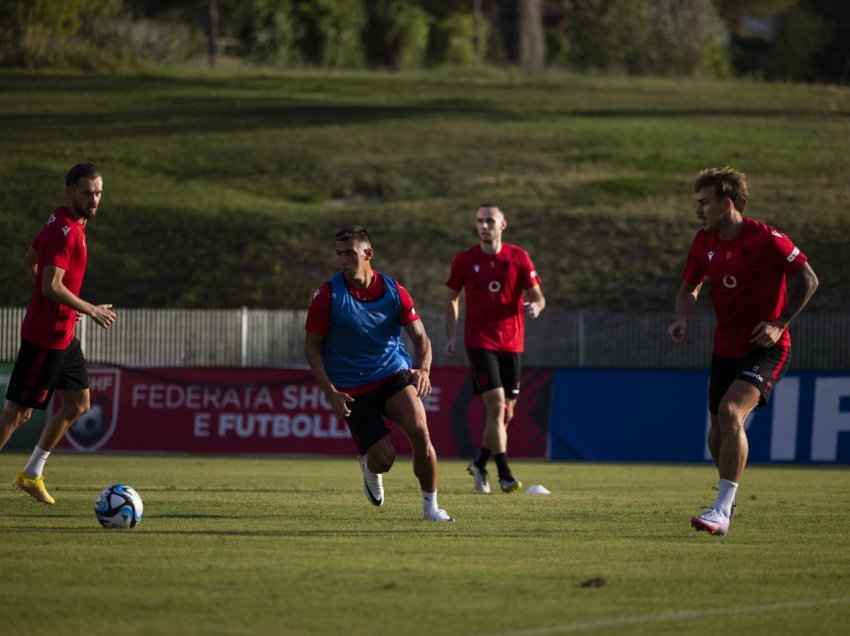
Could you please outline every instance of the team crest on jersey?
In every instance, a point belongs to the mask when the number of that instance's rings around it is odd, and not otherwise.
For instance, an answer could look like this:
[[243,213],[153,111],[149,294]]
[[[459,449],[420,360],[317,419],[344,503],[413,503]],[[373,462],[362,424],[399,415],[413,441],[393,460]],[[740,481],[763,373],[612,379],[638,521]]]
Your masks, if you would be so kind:
[[67,432],[65,438],[77,451],[91,452],[100,448],[110,439],[117,427],[117,422],[120,381],[120,370],[109,368],[89,368],[89,375],[91,398],[91,410],[81,417]]

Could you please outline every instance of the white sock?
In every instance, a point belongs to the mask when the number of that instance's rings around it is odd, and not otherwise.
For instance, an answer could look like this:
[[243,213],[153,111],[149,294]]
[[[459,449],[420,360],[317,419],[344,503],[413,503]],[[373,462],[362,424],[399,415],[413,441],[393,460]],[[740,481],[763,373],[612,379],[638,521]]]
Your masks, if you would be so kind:
[[734,482],[724,479],[719,479],[718,494],[714,506],[723,512],[728,517],[730,516],[732,503],[735,499],[738,484]]
[[50,455],[50,451],[45,451],[37,446],[36,445],[29,461],[24,468],[23,472],[29,477],[36,478],[42,475],[46,461]]
[[426,512],[437,509],[437,491],[429,492],[422,490],[423,502],[423,511]]

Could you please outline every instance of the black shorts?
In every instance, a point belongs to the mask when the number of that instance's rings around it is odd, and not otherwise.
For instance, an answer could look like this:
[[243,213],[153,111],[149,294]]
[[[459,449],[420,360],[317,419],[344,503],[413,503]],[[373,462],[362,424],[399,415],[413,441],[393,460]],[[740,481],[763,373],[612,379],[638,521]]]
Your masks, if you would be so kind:
[[354,397],[354,401],[348,405],[351,412],[345,420],[361,455],[365,454],[371,446],[390,432],[386,426],[383,417],[387,415],[385,408],[386,401],[394,395],[408,386],[414,384],[413,375],[408,370],[391,377],[377,388]]
[[86,362],[78,339],[74,338],[66,349],[62,350],[51,349],[22,340],[17,358],[8,383],[6,395],[6,400],[25,406],[41,410],[45,410],[55,389],[84,390],[89,388],[89,380],[86,367]]
[[519,353],[499,351],[477,348],[467,350],[467,355],[469,360],[474,394],[478,395],[490,390],[504,387],[506,400],[514,400],[518,398],[520,389],[521,367],[521,357]]
[[713,355],[712,360],[708,399],[710,413],[717,414],[721,400],[735,380],[741,380],[750,383],[760,391],[759,408],[766,405],[773,387],[787,372],[790,362],[790,349],[779,345],[767,349],[759,347],[742,357],[732,358]]

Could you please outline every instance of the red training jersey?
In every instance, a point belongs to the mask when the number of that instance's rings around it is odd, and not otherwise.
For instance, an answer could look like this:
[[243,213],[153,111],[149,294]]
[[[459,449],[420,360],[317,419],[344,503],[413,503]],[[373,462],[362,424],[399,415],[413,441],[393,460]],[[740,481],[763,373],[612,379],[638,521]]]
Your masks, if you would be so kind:
[[39,235],[31,243],[38,254],[35,287],[21,329],[21,338],[38,345],[61,350],[67,348],[74,336],[76,320],[76,311],[45,297],[42,292],[42,284],[45,266],[53,265],[65,271],[62,281],[65,287],[75,295],[79,295],[87,265],[86,229],[65,206],[53,211]]
[[[700,230],[696,234],[689,250],[683,277],[688,284],[698,285],[707,278],[711,281],[711,296],[717,319],[717,327],[714,340],[714,354],[726,357],[741,357],[758,346],[751,342],[753,330],[759,322],[769,322],[778,318],[787,300],[786,276],[798,272],[808,260],[789,238],[772,227],[744,216],[741,233],[732,241],[724,239],[715,232]],[[790,348],[790,335],[786,329],[777,344]]]
[[477,245],[456,254],[451,263],[450,275],[445,285],[456,292],[466,291],[466,314],[464,326],[465,349],[480,348],[499,351],[522,352],[524,347],[524,325],[523,292],[542,282],[528,253],[518,246],[503,243],[498,254],[487,254]]
[[[330,282],[326,281],[320,288],[315,291],[308,312],[305,325],[306,330],[326,337],[330,330],[331,302],[331,291]],[[372,282],[365,290],[345,282],[350,293],[357,299],[363,301],[375,300],[381,298],[385,291],[385,282],[378,272],[373,270],[374,277]],[[421,319],[416,312],[412,297],[397,280],[396,283],[399,293],[400,311],[399,323],[403,327]]]

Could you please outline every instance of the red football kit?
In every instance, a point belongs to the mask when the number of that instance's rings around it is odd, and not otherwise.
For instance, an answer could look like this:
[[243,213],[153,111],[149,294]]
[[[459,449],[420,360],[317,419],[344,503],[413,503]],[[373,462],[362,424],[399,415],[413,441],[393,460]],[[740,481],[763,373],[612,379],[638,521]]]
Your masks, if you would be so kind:
[[60,350],[67,348],[74,336],[76,321],[76,310],[46,298],[41,291],[45,266],[53,265],[66,271],[61,282],[75,295],[79,295],[87,263],[87,251],[85,239],[86,229],[65,206],[53,211],[39,235],[32,241],[32,247],[38,252],[36,281],[32,297],[21,327],[22,339],[38,345]]
[[[717,324],[714,341],[714,354],[725,357],[742,357],[758,346],[751,342],[753,330],[759,322],[769,322],[778,318],[787,301],[786,276],[799,271],[808,259],[788,237],[771,227],[748,217],[744,217],[741,233],[732,241],[724,239],[715,232],[699,230],[690,247],[683,277],[688,284],[697,285],[706,279],[710,280],[711,297],[716,312]],[[791,344],[789,332],[785,330],[777,344],[787,348]]]
[[522,352],[524,347],[524,324],[523,291],[542,283],[527,252],[518,246],[503,243],[498,254],[485,254],[479,244],[459,253],[452,260],[449,278],[445,285],[457,292],[464,290],[466,295],[466,314],[464,326],[464,340],[466,349],[481,348],[498,351]]

